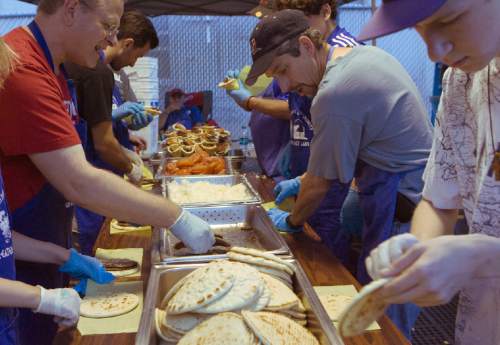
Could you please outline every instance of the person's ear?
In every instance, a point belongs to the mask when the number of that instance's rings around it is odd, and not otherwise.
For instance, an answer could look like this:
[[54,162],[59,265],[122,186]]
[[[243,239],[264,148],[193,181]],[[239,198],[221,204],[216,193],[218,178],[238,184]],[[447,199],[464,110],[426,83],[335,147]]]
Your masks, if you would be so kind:
[[331,18],[332,11],[331,6],[327,3],[326,3],[321,7],[320,14],[324,20],[330,20]]
[[64,3],[63,8],[64,14],[63,18],[66,25],[70,26],[74,23],[76,15],[77,10],[78,12],[78,7],[85,6],[78,0],[65,0]]
[[135,46],[134,45],[135,42],[133,38],[125,38],[123,41],[122,47],[125,49],[131,49]]
[[314,44],[310,38],[304,35],[299,37],[299,42],[301,49],[301,55],[303,50],[304,51],[310,56],[312,56],[315,54],[316,50],[316,48]]

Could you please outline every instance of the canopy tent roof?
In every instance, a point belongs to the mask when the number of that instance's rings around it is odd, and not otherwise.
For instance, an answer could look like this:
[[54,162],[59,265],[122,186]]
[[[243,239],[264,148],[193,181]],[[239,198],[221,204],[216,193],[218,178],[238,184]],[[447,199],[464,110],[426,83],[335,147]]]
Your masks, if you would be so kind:
[[[250,13],[252,9],[258,6],[260,0],[125,0],[125,10],[138,10],[145,14],[150,16],[167,15],[245,15]],[[24,2],[37,3],[39,0],[23,0]]]
[[[266,12],[266,8],[259,5],[259,0],[125,0],[125,10],[138,10],[149,16],[170,15],[242,15],[253,14],[258,11]],[[354,1],[352,0],[345,0],[343,1],[337,1],[339,5]],[[22,0],[23,1],[37,4],[38,0]],[[272,2],[268,0],[268,4]]]

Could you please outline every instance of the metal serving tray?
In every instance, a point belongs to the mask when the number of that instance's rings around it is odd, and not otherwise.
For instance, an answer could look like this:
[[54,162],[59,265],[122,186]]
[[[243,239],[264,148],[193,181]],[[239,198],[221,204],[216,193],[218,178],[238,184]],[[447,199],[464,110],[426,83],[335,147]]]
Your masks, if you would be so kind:
[[[175,283],[195,269],[204,266],[204,264],[192,264],[190,265],[158,265],[153,267],[150,276],[144,306],[141,317],[139,329],[136,338],[135,345],[160,345],[160,340],[155,331],[155,308],[159,306],[164,296]],[[292,279],[294,291],[302,301],[306,309],[307,321],[307,328],[316,336],[321,345],[344,345],[342,341],[325,311],[300,265],[296,265],[296,272]],[[290,262],[295,263],[292,259]]]
[[[208,222],[215,234],[222,235],[224,241],[233,246],[239,246],[263,250],[280,255],[290,255],[290,251],[285,241],[274,229],[273,225],[266,212],[261,206],[255,205],[226,205],[228,206],[188,208],[184,208],[188,211],[198,216]],[[180,249],[175,248],[181,243],[171,232],[164,229],[160,229],[158,248],[161,262],[168,263],[183,263],[208,262],[216,259],[227,258],[227,255],[223,253],[216,254],[190,255],[186,248]]]
[[262,200],[256,190],[252,186],[244,175],[236,174],[238,175],[209,175],[201,176],[203,175],[181,176],[172,176],[162,177],[163,195],[168,198],[169,196],[169,184],[173,182],[181,183],[181,181],[186,181],[190,183],[201,182],[208,182],[212,184],[218,184],[232,186],[241,183],[246,187],[247,191],[251,196],[251,198],[244,200],[233,200],[224,202],[212,201],[207,200],[206,202],[200,203],[177,203],[181,206],[186,207],[212,206],[242,204],[261,204]]
[[[160,162],[158,168],[156,172],[156,178],[159,179],[170,176],[211,176],[213,175],[165,175],[164,171],[168,163],[171,163],[176,162],[182,158],[167,157],[163,157]],[[233,167],[234,163],[230,157],[222,157],[224,158],[225,166],[226,166],[225,173],[229,175],[235,174],[234,173]],[[213,176],[218,176],[219,175],[215,175]]]

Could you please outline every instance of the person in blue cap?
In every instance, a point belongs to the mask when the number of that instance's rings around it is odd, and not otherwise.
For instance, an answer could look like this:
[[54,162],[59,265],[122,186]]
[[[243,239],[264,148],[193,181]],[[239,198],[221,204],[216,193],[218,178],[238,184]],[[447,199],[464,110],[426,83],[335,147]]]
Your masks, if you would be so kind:
[[[90,278],[99,283],[108,283],[114,280],[114,276],[104,270],[103,265],[97,260],[80,254],[73,250],[68,250],[62,247],[46,242],[38,241],[11,230],[9,213],[3,185],[3,179],[0,170],[0,345],[14,345],[18,343],[17,322],[18,308],[26,308],[38,313],[56,316],[54,322],[66,327],[75,325],[79,317],[80,298],[76,290],[68,288],[59,288],[45,289],[42,285],[34,286],[16,280],[14,259],[24,261],[51,264],[59,266],[59,270],[79,279],[85,279]],[[0,37],[0,91],[3,87],[4,81],[13,68],[15,57],[13,53]]]
[[[416,86],[408,74],[395,58],[375,47],[360,46],[352,48],[335,48],[328,45],[317,30],[309,28],[309,23],[303,12],[295,10],[283,10],[263,18],[256,26],[251,36],[250,41],[253,63],[246,83],[252,85],[262,73],[277,79],[283,91],[291,91],[312,97],[311,118],[314,134],[310,149],[310,156],[306,174],[301,178],[299,195],[291,213],[278,210],[274,216],[275,224],[294,230],[300,230],[305,222],[315,211],[329,191],[335,184],[348,185],[355,177],[363,216],[362,245],[357,275],[359,281],[364,284],[371,280],[363,262],[372,249],[393,235],[393,224],[399,192],[407,198],[419,198],[423,185],[421,177],[429,154],[432,141],[432,129],[426,110]],[[414,313],[392,315],[388,314],[408,336],[415,317]]]
[[[455,344],[500,345],[500,274],[498,268],[500,264],[500,22],[500,0],[486,0],[429,0],[424,2],[404,0],[384,1],[359,35],[362,40],[383,36],[413,26],[426,42],[430,59],[450,66],[443,77],[443,90],[438,111],[432,151],[424,174],[423,198],[416,209],[412,222],[411,233],[395,237],[379,245],[366,261],[368,271],[374,278],[387,277],[392,280],[380,290],[379,297],[389,303],[413,302],[422,306],[432,306],[448,303],[458,292],[460,296],[455,329]],[[464,213],[471,234],[454,236],[454,229],[460,208]]]
[[[282,100],[265,97],[253,97],[245,86],[240,81],[240,88],[236,90],[228,90],[227,93],[238,103],[249,109],[273,116],[278,121],[289,120],[290,139],[288,149],[288,154],[281,154],[282,161],[278,165],[285,180],[279,182],[275,189],[276,203],[281,204],[286,198],[298,194],[300,183],[300,177],[306,172],[310,151],[310,146],[314,133],[310,116],[311,98],[307,96],[302,96],[294,92],[284,94]],[[356,200],[357,196],[355,192],[350,190],[349,185],[335,184],[324,199],[322,204],[307,221],[330,249],[342,262],[347,263],[349,256],[349,248],[351,233],[361,232],[362,222],[358,204]],[[359,45],[358,41],[348,32],[336,23],[337,13],[337,1],[327,0],[309,0],[305,1],[289,0],[281,0],[274,3],[275,10],[294,9],[302,11],[307,16],[310,26],[318,30],[326,42],[335,47],[350,47]],[[275,141],[276,128],[267,126],[254,131],[253,137],[267,138],[271,136]],[[344,217],[343,226],[349,228],[350,232],[341,230],[341,215],[346,193],[349,193],[349,202],[345,205],[351,205],[350,209],[344,211],[344,215],[357,213],[357,217]],[[280,212],[277,208],[268,212],[275,223]],[[277,226],[281,231],[290,232],[296,231],[281,224]],[[238,71],[230,71],[227,77],[238,78]],[[272,84],[273,88],[280,90],[276,94],[282,94],[275,79]]]

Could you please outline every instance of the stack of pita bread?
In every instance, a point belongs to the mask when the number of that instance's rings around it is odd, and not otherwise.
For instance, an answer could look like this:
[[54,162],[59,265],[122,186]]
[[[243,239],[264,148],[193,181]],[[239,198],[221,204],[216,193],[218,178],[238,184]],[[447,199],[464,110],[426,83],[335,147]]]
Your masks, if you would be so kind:
[[[314,337],[303,327],[307,323],[304,305],[290,287],[294,266],[280,258],[255,250],[245,249],[245,255],[237,248],[230,257],[233,261],[215,261],[193,271],[175,284],[164,297],[155,316],[157,333],[168,344],[248,344],[258,344],[257,338],[263,343],[268,344],[260,333],[267,334],[265,328],[276,327],[272,333],[279,332],[280,327],[295,332],[302,341],[296,344],[308,344],[302,337]],[[265,268],[266,273],[259,272],[259,268]],[[248,327],[254,331],[245,332]],[[275,345],[281,342],[270,342]],[[220,328],[225,330],[213,331]]]

